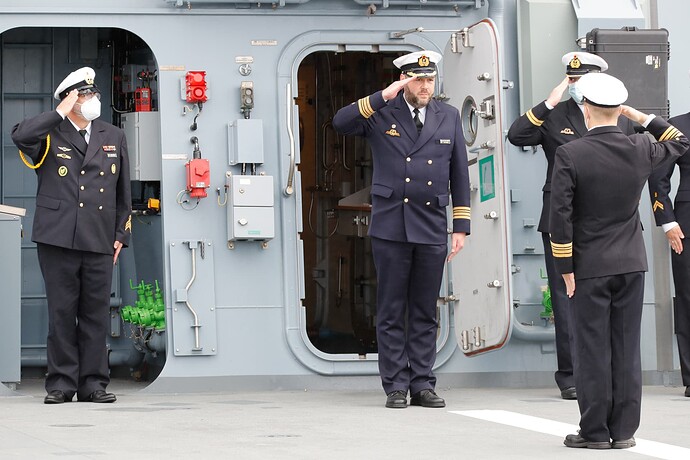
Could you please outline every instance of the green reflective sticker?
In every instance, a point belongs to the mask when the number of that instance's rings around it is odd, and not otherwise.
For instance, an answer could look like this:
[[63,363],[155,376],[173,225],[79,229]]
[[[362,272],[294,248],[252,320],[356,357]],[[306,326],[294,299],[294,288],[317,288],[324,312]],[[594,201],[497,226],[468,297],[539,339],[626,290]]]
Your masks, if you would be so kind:
[[478,161],[480,180],[480,197],[481,203],[495,197],[495,188],[494,165],[494,158],[492,154]]

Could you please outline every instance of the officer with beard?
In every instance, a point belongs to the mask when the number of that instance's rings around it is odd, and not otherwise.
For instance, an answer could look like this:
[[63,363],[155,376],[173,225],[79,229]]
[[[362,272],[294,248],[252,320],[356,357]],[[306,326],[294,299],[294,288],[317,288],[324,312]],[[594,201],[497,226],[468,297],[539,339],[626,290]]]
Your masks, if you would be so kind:
[[53,95],[60,101],[56,109],[25,120],[13,127],[12,138],[24,163],[36,172],[38,179],[32,241],[36,242],[38,257],[45,284],[49,318],[47,349],[48,371],[45,386],[47,393],[43,403],[56,404],[72,401],[75,392],[79,401],[110,403],[116,400],[115,394],[105,392],[110,379],[106,344],[109,325],[109,309],[113,266],[122,248],[128,244],[131,233],[131,194],[126,141],[123,130],[97,119],[100,115],[100,93],[94,82],[96,72],[88,66],[70,73],[60,84]]
[[[435,393],[436,379],[432,371],[436,356],[437,318],[436,308],[445,262],[460,251],[470,230],[470,196],[467,157],[459,113],[455,108],[432,99],[440,54],[432,51],[419,51],[399,57],[393,63],[401,70],[400,79],[386,88],[339,110],[333,120],[333,127],[342,134],[366,137],[371,147],[373,163],[372,204],[372,218],[369,231],[377,274],[377,334],[379,367],[383,388],[387,395],[386,408],[407,408],[407,392],[411,395],[410,404],[426,407],[445,407],[445,401]],[[448,255],[448,227],[447,208],[452,197],[451,249]]]

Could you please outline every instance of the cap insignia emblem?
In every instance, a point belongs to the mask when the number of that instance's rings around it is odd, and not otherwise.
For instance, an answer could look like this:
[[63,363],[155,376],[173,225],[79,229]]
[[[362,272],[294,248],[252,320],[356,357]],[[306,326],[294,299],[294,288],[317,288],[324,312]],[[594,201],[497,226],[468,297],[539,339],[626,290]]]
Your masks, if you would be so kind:
[[430,62],[429,58],[425,55],[422,55],[418,60],[418,65],[422,67],[426,67],[429,66]]
[[569,64],[570,67],[574,69],[580,68],[581,64],[581,63],[578,57],[574,55]]
[[92,85],[94,84],[94,79],[92,78],[87,78],[89,77],[85,78],[85,80],[84,80],[87,84]]

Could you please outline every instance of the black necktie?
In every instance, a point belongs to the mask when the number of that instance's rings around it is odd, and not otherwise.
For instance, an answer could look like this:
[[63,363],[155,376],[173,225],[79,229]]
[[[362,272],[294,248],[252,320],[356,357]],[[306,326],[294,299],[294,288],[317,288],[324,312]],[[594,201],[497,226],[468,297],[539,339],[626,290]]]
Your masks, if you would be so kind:
[[86,140],[85,138],[87,133],[88,132],[84,129],[80,130],[79,129],[79,133],[84,139],[85,140]]
[[413,111],[414,113],[414,118],[413,118],[417,131],[418,135],[421,132],[423,125],[419,117],[419,111],[416,107]]

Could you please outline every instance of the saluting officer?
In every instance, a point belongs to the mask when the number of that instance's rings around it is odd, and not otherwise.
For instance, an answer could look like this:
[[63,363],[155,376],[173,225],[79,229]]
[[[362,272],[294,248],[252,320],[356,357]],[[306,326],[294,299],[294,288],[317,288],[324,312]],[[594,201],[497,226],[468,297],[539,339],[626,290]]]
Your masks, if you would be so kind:
[[[557,364],[558,369],[554,377],[564,399],[577,399],[574,375],[568,315],[568,302],[563,281],[555,268],[549,240],[549,217],[551,182],[555,151],[559,146],[583,136],[587,131],[583,114],[582,95],[577,82],[582,76],[592,72],[604,72],[609,68],[605,60],[596,55],[584,52],[569,52],[562,57],[562,63],[566,69],[566,76],[560,84],[553,89],[547,99],[526,112],[513,123],[508,132],[508,141],[517,146],[526,146],[541,145],[547,160],[546,180],[543,189],[543,203],[538,228],[542,235],[546,269],[550,288],[555,327]],[[631,121],[622,116],[617,123],[624,133],[630,134],[634,132]],[[563,102],[560,101],[567,88],[570,98]]]
[[[401,70],[400,79],[384,89],[339,110],[333,120],[333,126],[340,133],[362,136],[368,139],[373,156],[372,217],[369,232],[377,275],[377,332],[379,367],[383,388],[387,395],[386,408],[406,408],[407,392],[411,394],[410,404],[428,407],[445,407],[445,401],[434,392],[436,380],[432,370],[436,355],[437,319],[436,307],[446,258],[450,259],[462,249],[466,235],[470,233],[470,197],[467,158],[459,113],[455,108],[432,99],[440,54],[432,51],[418,51],[396,58],[393,63]],[[449,189],[452,200],[452,225],[451,250],[448,256],[448,221]]]
[[36,242],[39,261],[45,283],[49,317],[47,348],[48,372],[45,385],[47,395],[44,400],[47,405],[71,401],[76,392],[79,401],[110,403],[116,400],[115,395],[105,391],[110,380],[106,344],[109,322],[109,308],[113,266],[122,247],[127,245],[131,234],[131,198],[128,157],[124,131],[97,119],[100,115],[100,93],[94,82],[95,72],[90,67],[83,67],[69,74],[56,89],[54,96],[60,102],[56,109],[25,120],[13,127],[12,137],[25,164],[36,171],[38,181],[32,241]]
[[[639,425],[641,392],[640,328],[643,302],[644,281],[647,262],[638,207],[641,193],[654,167],[668,157],[677,157],[686,152],[690,143],[679,130],[659,117],[649,116],[622,104],[627,98],[627,90],[621,81],[609,75],[593,73],[582,77],[579,83],[584,99],[584,114],[588,132],[581,138],[560,146],[556,151],[552,180],[550,226],[552,250],[558,272],[562,274],[570,301],[573,341],[575,353],[575,374],[581,418],[579,433],[568,435],[563,442],[567,447],[604,449],[635,446],[634,434]],[[647,128],[658,142],[643,134],[626,136],[616,125],[620,113]]]
[[[690,156],[684,155],[673,162],[665,163],[654,171],[649,180],[649,189],[653,206],[653,211],[657,226],[662,226],[672,248],[671,257],[675,295],[674,322],[679,354],[682,382],[685,387],[684,397],[690,397],[690,250],[684,250],[684,229],[690,229]],[[686,133],[690,132],[690,112],[669,119],[669,123]],[[680,171],[680,182],[675,197],[675,204],[671,202],[669,195],[671,187],[670,179],[677,163]]]

